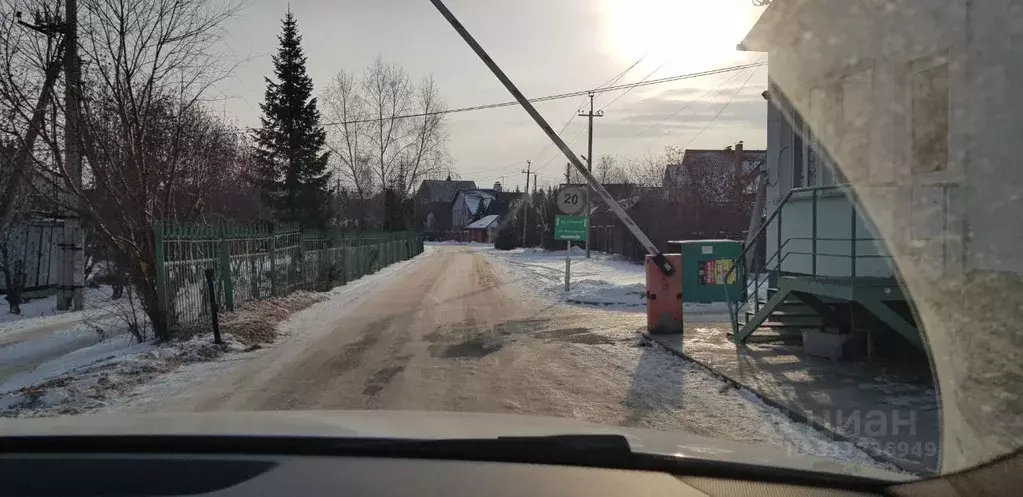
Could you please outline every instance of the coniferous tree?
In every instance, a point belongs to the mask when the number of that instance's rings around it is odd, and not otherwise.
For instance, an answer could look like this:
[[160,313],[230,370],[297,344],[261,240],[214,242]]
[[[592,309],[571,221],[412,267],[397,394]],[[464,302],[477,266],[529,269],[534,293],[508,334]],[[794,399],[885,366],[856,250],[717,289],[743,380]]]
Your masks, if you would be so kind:
[[284,18],[282,34],[278,37],[280,44],[278,53],[272,57],[276,82],[266,77],[265,101],[261,105],[261,127],[255,131],[255,135],[264,201],[275,210],[277,219],[284,221],[297,221],[308,227],[322,227],[329,217],[330,205],[328,153],[323,151],[326,135],[320,123],[320,116],[313,93],[313,82],[306,72],[306,58],[301,47],[301,38],[294,15],[289,11]]

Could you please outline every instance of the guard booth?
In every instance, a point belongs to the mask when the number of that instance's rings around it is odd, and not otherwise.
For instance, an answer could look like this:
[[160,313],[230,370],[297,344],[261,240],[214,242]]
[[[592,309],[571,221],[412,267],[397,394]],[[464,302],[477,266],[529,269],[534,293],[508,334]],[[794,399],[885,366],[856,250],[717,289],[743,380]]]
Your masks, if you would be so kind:
[[744,271],[731,271],[734,262],[742,253],[742,242],[730,240],[694,240],[668,242],[679,245],[681,256],[681,284],[683,289],[682,302],[701,303],[724,302],[735,302],[743,299],[743,286]]

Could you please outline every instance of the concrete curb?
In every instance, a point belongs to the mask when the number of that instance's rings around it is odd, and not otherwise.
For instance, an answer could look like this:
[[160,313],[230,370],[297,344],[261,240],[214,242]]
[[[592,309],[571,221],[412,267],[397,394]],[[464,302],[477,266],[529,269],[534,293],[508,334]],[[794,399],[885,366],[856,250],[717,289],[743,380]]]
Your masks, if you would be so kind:
[[638,330],[637,334],[646,342],[654,344],[676,356],[697,365],[706,371],[722,380],[736,390],[744,390],[755,396],[767,405],[778,410],[790,420],[810,426],[822,434],[839,441],[849,443],[861,450],[877,462],[894,465],[904,471],[920,476],[936,476],[937,473],[911,461],[894,458],[872,447],[865,447],[858,444],[856,439],[833,430],[827,426],[803,415],[780,402],[774,400],[722,373],[703,362],[669,346],[662,344],[654,338],[646,330]]

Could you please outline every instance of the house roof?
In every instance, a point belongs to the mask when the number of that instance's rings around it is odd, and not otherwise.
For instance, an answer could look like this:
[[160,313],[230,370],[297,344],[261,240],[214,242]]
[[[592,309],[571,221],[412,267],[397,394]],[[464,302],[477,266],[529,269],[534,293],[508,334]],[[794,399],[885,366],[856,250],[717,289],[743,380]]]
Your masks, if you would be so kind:
[[[643,198],[656,195],[661,188],[655,187],[643,186],[631,183],[601,184],[623,209],[628,210],[630,209]],[[594,195],[591,199],[591,215],[594,215],[610,211],[604,202],[598,197]]]
[[458,191],[455,196],[456,200],[460,194],[470,212],[474,213],[479,212],[481,204],[484,210],[488,208],[493,201],[497,198],[498,194],[495,190],[485,189],[469,189]]
[[466,226],[466,229],[486,229],[490,227],[497,222],[499,216],[495,214],[486,216]]
[[[682,163],[666,165],[665,176],[665,186],[677,188],[699,188],[707,199],[727,202],[732,195],[735,173],[735,150],[710,150],[688,149],[683,152]],[[766,161],[766,150],[743,150],[742,174],[750,174]]]
[[476,185],[474,181],[468,180],[424,180],[421,184],[419,191],[426,202],[452,202],[458,191],[475,189]]

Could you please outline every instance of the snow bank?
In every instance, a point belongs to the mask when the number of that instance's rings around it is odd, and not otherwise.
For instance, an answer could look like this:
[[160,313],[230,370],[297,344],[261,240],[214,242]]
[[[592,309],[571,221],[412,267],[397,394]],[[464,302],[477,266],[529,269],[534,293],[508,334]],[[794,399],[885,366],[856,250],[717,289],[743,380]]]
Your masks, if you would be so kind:
[[[29,417],[123,410],[138,395],[169,394],[179,391],[223,369],[224,361],[245,360],[254,351],[297,335],[292,326],[276,326],[294,313],[328,298],[345,305],[356,305],[362,296],[369,294],[386,278],[422,260],[423,255],[388,266],[377,272],[326,292],[294,292],[288,296],[243,304],[237,312],[224,314],[221,319],[222,344],[214,344],[212,334],[201,327],[183,331],[186,337],[163,344],[133,342],[120,317],[133,310],[124,301],[97,306],[65,322],[59,322],[53,330],[48,317],[18,321],[22,329],[11,335],[0,334],[0,417]],[[310,309],[312,317],[303,327],[312,330],[322,327],[325,309]],[[25,361],[24,367],[12,369],[12,357]],[[159,383],[157,390],[146,390],[152,383]],[[99,315],[97,320],[82,315]]]
[[550,300],[577,304],[628,309],[637,309],[645,307],[645,274],[642,266],[608,254],[593,253],[591,259],[585,259],[585,249],[573,246],[571,252],[571,283],[569,292],[564,292],[564,278],[566,251],[546,251],[534,248],[505,251],[492,250],[487,252],[495,263],[511,278],[529,283],[529,288],[540,291],[542,297]]
[[447,240],[443,241],[428,241],[424,242],[424,246],[462,246],[483,247],[492,248],[493,244],[489,243],[475,242],[476,241],[468,242],[463,242],[451,240]]
[[224,334],[220,345],[214,344],[212,334],[198,334],[188,339],[162,344],[125,342],[125,336],[105,340],[93,346],[78,350],[55,361],[42,365],[30,374],[8,380],[0,390],[0,417],[30,417],[75,414],[107,406],[110,402],[115,401],[135,387],[185,364],[215,360],[225,354],[250,351],[257,347],[244,345],[235,336]]
[[615,282],[597,279],[587,279],[572,283],[570,290],[567,294],[563,293],[565,301],[571,303],[604,306],[629,307],[645,307],[646,303],[645,296],[645,285],[640,283],[628,285],[616,284]]
[[21,304],[21,314],[11,314],[7,312],[6,300],[0,308],[0,336],[30,328],[42,326],[59,326],[65,323],[74,323],[84,319],[100,317],[109,313],[104,304],[109,301],[112,291],[109,286],[103,286],[99,288],[86,288],[84,295],[86,311],[58,311],[55,306],[55,297],[51,296],[31,300]]

